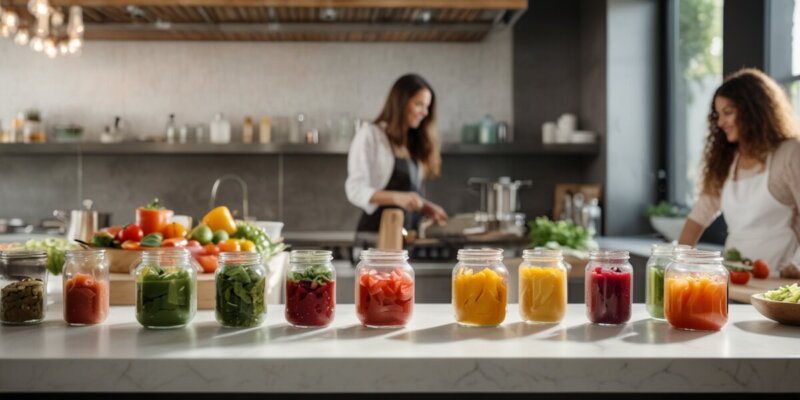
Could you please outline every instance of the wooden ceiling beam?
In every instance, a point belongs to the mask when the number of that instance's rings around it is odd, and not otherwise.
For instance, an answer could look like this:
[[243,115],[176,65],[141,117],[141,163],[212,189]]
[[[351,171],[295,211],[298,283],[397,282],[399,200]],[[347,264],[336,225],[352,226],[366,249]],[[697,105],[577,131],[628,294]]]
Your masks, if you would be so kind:
[[[529,0],[51,0],[51,5],[64,6],[76,5],[94,7],[106,6],[111,7],[124,7],[128,5],[147,6],[190,6],[213,7],[289,7],[312,8],[322,7],[343,8],[412,8],[435,9],[527,9]],[[23,5],[27,3],[27,0],[11,0],[11,3]]]

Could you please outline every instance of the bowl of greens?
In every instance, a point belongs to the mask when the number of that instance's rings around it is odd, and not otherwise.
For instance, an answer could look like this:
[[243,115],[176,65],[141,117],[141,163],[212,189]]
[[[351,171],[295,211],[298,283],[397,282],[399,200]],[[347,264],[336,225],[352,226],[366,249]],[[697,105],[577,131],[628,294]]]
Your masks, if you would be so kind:
[[800,325],[800,287],[797,282],[792,284],[783,286],[773,290],[762,293],[755,294],[751,296],[751,304],[764,316],[772,320],[783,324],[792,325]]
[[669,241],[678,240],[686,220],[689,210],[684,207],[666,201],[662,201],[655,205],[651,205],[646,209],[645,214],[650,220],[651,227]]

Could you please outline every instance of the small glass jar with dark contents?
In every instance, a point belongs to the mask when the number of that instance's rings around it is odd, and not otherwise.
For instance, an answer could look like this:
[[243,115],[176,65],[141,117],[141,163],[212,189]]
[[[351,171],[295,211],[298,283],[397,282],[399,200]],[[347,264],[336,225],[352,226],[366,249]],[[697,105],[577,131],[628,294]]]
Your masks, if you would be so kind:
[[17,325],[34,324],[42,322],[45,318],[47,301],[46,296],[47,279],[48,275],[46,267],[47,253],[41,250],[21,251],[6,251],[0,252],[0,321],[4,324]]

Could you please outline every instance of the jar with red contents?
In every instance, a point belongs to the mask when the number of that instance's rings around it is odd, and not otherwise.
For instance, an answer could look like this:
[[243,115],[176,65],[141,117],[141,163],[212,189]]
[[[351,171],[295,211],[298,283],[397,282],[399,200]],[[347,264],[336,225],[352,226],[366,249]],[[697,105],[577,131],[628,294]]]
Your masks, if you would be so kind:
[[586,266],[585,277],[585,293],[586,313],[589,320],[593,323],[611,325],[625,324],[631,318],[633,279],[633,269],[629,261],[629,255],[628,251],[606,250],[600,250],[590,252],[590,259]]
[[99,324],[106,319],[109,309],[109,269],[108,262],[105,256],[105,250],[99,249],[73,250],[65,253],[64,277],[63,288],[64,320],[71,325],[80,325]]
[[364,326],[376,328],[396,328],[405,326],[411,317],[413,311],[414,297],[414,272],[407,260],[408,256],[407,250],[380,250],[370,249],[361,253],[361,260],[356,269],[355,296],[356,315]]
[[285,318],[291,325],[304,328],[328,326],[334,320],[336,301],[335,270],[332,264],[332,252],[323,250],[295,250],[290,253],[290,267],[286,274],[286,293]]

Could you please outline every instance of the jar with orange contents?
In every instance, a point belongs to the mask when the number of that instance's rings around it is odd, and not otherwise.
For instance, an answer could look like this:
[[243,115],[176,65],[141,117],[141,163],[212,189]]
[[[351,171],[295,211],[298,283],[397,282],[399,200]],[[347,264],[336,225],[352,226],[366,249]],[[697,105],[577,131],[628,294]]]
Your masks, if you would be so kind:
[[691,250],[679,253],[673,261],[667,265],[665,272],[664,295],[664,315],[669,324],[676,328],[690,330],[717,331],[721,329],[726,323],[728,319],[728,271],[722,264],[723,259],[718,251]]

